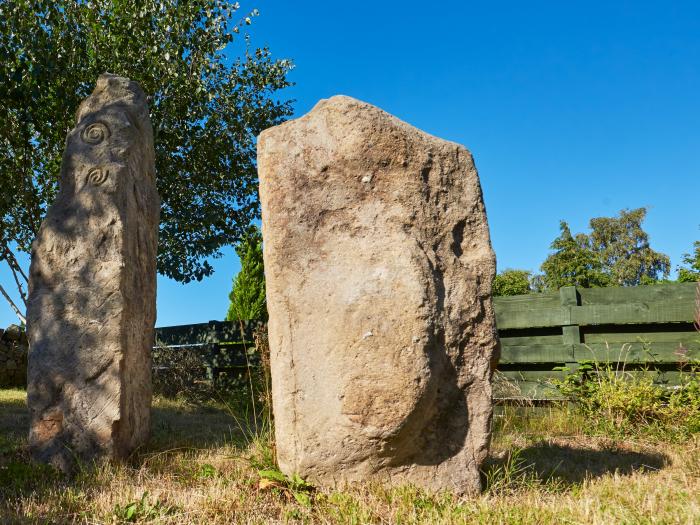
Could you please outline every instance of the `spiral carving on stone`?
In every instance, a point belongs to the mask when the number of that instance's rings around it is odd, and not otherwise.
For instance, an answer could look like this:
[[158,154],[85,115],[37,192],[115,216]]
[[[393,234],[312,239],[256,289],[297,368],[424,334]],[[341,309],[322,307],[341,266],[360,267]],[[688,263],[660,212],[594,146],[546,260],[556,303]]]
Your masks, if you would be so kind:
[[101,143],[110,136],[110,131],[106,124],[99,122],[95,122],[85,127],[82,132],[81,136],[84,142],[95,145]]
[[104,183],[107,179],[109,174],[108,170],[105,170],[101,168],[94,168],[90,170],[87,176],[87,183],[91,184],[95,186],[98,186]]

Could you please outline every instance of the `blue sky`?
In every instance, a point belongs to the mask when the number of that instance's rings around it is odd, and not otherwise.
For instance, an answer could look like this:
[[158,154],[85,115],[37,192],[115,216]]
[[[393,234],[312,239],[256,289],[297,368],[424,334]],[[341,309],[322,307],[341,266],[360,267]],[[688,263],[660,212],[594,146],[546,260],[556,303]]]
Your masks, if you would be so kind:
[[[290,78],[297,84],[286,93],[295,100],[296,115],[304,114],[320,99],[341,93],[365,100],[432,134],[463,144],[473,152],[480,174],[499,270],[511,267],[537,270],[558,232],[559,220],[567,220],[574,231],[586,231],[590,217],[615,215],[621,208],[650,207],[645,225],[653,248],[669,255],[674,268],[700,234],[700,2],[505,2],[448,1],[435,4],[402,1],[352,2],[261,0],[241,3],[243,9],[257,7],[261,13],[250,28],[253,45],[269,45],[275,56],[293,60],[296,66]],[[231,248],[223,258],[214,261],[216,275],[200,283],[182,285],[159,278],[158,325],[184,324],[224,318],[231,281],[240,266]],[[11,311],[0,306],[0,327],[13,321]],[[0,272],[0,282],[7,283],[6,274]]]

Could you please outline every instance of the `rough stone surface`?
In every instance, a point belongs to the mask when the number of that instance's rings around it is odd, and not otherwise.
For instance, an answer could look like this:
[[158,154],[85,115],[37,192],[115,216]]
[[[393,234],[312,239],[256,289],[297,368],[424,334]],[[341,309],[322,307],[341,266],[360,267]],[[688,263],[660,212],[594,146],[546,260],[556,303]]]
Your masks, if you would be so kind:
[[99,77],[94,92],[81,105],[76,116],[76,127],[68,133],[60,177],[60,190],[45,219],[33,245],[27,318],[30,349],[28,361],[28,401],[31,417],[29,444],[34,458],[69,471],[76,460],[89,461],[124,457],[147,439],[150,423],[151,383],[150,351],[154,341],[157,238],[159,199],[156,188],[152,131],[145,95],[134,81],[107,74]]
[[495,264],[479,180],[471,154],[464,147],[431,136],[366,103],[342,96],[321,101],[308,115],[262,132],[258,148],[277,453],[282,470],[322,485],[339,485],[369,479],[413,483],[432,491],[451,490],[461,494],[480,490],[479,466],[486,457],[490,438],[492,368],[497,358],[498,344],[491,293]]

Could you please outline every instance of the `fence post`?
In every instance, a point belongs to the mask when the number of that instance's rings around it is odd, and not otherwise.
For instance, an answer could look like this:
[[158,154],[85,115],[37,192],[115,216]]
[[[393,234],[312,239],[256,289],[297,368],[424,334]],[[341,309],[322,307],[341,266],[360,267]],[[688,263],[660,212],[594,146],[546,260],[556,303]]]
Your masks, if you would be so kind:
[[[571,310],[581,305],[581,298],[575,286],[560,287],[560,304],[568,309],[569,315],[567,316],[568,324],[562,326],[562,343],[571,347],[573,357],[578,346],[581,342],[580,325],[571,324]],[[565,364],[571,371],[575,371],[578,367],[578,363],[572,357],[572,361]]]

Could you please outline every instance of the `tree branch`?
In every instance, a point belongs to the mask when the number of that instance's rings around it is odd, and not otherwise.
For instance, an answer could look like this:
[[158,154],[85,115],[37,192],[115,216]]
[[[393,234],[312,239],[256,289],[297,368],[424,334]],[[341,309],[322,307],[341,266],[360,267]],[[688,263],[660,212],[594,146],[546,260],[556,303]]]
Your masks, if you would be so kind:
[[12,300],[3,287],[0,284],[0,294],[2,294],[9,304],[21,322],[21,323],[26,325],[26,318],[21,312],[14,302]]
[[6,244],[2,247],[2,255],[0,255],[0,259],[4,259],[11,271],[19,293],[26,308],[28,299],[23,283],[21,282],[20,277],[24,280],[24,284],[28,286],[28,278],[19,264],[14,254]]
[[7,257],[6,261],[11,271],[21,298],[26,308],[28,306],[27,299],[27,295],[21,282],[17,274],[15,267]]
[[22,269],[12,251],[5,245],[5,256],[11,258],[11,264],[14,268],[22,277],[27,284],[29,280],[27,276]]

